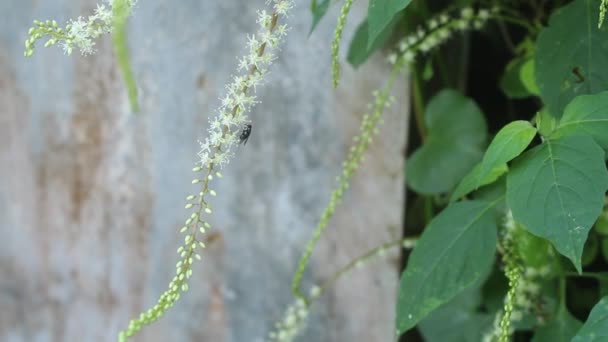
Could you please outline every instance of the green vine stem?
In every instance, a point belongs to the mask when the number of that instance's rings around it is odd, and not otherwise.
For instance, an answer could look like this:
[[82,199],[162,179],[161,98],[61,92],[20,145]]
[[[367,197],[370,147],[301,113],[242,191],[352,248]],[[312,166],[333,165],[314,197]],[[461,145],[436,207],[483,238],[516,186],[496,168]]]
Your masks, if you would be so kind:
[[366,263],[377,257],[383,256],[390,249],[400,246],[407,249],[413,248],[419,239],[418,237],[408,237],[383,244],[373,249],[353,260],[341,268],[319,286],[316,290],[312,291],[311,296],[308,300],[310,302],[315,298],[319,297],[325,293],[337,280],[354,269],[362,267]]
[[312,286],[309,297],[297,298],[286,310],[283,318],[275,324],[275,329],[269,333],[269,337],[270,341],[283,342],[291,342],[300,334],[306,325],[308,315],[313,301],[318,298],[340,278],[347,274],[353,269],[361,267],[376,257],[382,256],[390,249],[399,246],[409,249],[414,247],[418,239],[417,237],[410,237],[389,242],[381,245],[371,250],[348,263],[337,271],[320,286]]
[[353,139],[355,143],[351,148],[346,160],[343,164],[343,169],[341,174],[338,178],[338,187],[332,192],[329,203],[326,207],[316,228],[311,239],[307,244],[304,252],[300,260],[295,274],[292,281],[292,291],[295,296],[303,301],[307,302],[307,298],[300,292],[300,286],[303,276],[305,270],[313,251],[314,247],[322,235],[342,198],[344,193],[349,187],[351,177],[357,169],[363,158],[363,154],[368,148],[371,143],[376,130],[377,125],[380,120],[384,110],[390,103],[389,94],[397,76],[405,64],[405,60],[403,59],[395,65],[391,73],[385,86],[381,92],[374,92],[375,102],[373,106],[373,113],[364,115],[360,130],[360,134]]
[[135,79],[130,61],[127,39],[126,25],[128,16],[132,9],[134,2],[127,0],[114,0],[112,8],[112,12],[114,20],[113,25],[112,39],[117,59],[118,65],[121,71],[127,90],[128,97],[132,113],[137,113],[139,110],[137,90]]

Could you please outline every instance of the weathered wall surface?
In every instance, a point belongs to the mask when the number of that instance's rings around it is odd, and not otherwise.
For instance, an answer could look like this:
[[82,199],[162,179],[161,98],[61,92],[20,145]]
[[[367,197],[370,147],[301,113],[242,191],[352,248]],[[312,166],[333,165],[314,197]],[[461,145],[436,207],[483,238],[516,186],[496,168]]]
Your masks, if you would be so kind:
[[[33,19],[57,18],[59,22],[91,12],[96,3],[91,0],[3,0],[0,4],[0,341],[111,341],[133,315],[153,304],[172,276],[181,238],[177,231],[185,218],[184,197],[192,191],[190,169],[196,160],[197,142],[243,50],[245,34],[255,29],[255,10],[263,6],[263,0],[247,1],[141,0],[130,24],[130,42],[135,72],[140,88],[141,114],[131,115],[108,37],[98,42],[96,56],[63,56],[59,49],[39,49],[31,59],[22,58],[24,37]],[[380,57],[356,73],[344,66],[342,87],[331,90],[329,49],[335,21],[336,7],[309,39],[308,1],[301,0],[290,20],[292,29],[267,86],[258,93],[262,102],[251,115],[254,126],[251,138],[224,171],[225,178],[216,183],[214,239],[196,268],[189,292],[157,324],[144,330],[137,341],[261,341],[292,299],[288,288],[300,254],[317,222],[372,92],[387,75],[388,68]],[[317,250],[305,284],[318,283],[358,254],[400,235],[403,194],[402,152],[406,129],[406,91],[403,84],[397,87],[398,103],[387,113],[385,124]],[[394,305],[398,281],[396,253],[340,280],[334,289],[315,304],[303,341],[391,341]],[[357,4],[345,35],[348,41],[365,10],[366,3]]]

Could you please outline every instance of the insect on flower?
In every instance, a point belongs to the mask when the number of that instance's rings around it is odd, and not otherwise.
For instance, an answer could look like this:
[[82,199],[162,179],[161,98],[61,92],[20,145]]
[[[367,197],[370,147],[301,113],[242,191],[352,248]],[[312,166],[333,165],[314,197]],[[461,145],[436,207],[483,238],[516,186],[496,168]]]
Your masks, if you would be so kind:
[[243,128],[239,137],[239,144],[247,145],[246,144],[247,142],[251,133],[252,127],[252,125],[250,124],[246,124]]

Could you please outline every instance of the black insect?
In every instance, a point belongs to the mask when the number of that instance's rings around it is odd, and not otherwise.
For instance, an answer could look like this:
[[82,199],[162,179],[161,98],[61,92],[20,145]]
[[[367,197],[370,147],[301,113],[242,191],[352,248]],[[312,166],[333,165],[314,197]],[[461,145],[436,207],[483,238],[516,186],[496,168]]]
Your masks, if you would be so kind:
[[583,83],[585,80],[579,67],[575,67],[572,69],[572,73],[577,77],[576,83]]
[[251,133],[252,127],[252,125],[250,124],[246,124],[243,128],[239,137],[239,144],[247,145],[246,144],[247,142]]

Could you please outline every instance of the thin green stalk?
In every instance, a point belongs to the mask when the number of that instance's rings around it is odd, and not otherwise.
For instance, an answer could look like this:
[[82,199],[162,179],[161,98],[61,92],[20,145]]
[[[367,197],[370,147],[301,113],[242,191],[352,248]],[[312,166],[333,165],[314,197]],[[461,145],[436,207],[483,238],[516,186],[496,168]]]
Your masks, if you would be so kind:
[[333,39],[331,52],[332,54],[332,72],[333,84],[334,88],[338,87],[340,75],[339,52],[339,48],[341,40],[344,27],[346,23],[347,17],[354,0],[346,0],[346,1],[341,9]]
[[[314,297],[319,297],[339,279],[353,269],[358,267],[364,263],[369,261],[374,258],[383,254],[388,250],[398,246],[404,246],[404,248],[412,248],[415,243],[418,239],[418,237],[408,237],[383,244],[373,249],[353,260],[341,268],[336,272],[319,287],[319,290]],[[313,298],[308,299],[312,300]]]
[[396,79],[402,68],[407,63],[401,58],[395,65],[383,90],[377,94],[374,107],[374,112],[370,115],[365,114],[361,127],[360,135],[354,138],[355,144],[351,149],[343,167],[342,174],[338,178],[339,185],[332,193],[329,202],[324,211],[311,239],[307,244],[298,265],[292,281],[292,291],[295,297],[308,303],[308,299],[300,292],[300,287],[303,276],[314,248],[327,226],[350,183],[350,179],[359,166],[365,152],[371,143],[375,129],[389,100],[389,94]]
[[130,61],[129,51],[128,50],[126,29],[127,17],[131,10],[128,0],[115,0],[112,8],[114,20],[113,26],[114,25],[112,38],[117,59],[118,65],[120,69],[127,89],[128,97],[130,103],[131,111],[135,113],[139,111],[137,88],[135,79]]
[[413,102],[414,116],[415,122],[421,141],[424,142],[427,135],[427,131],[424,118],[424,101],[422,91],[422,82],[419,71],[416,67],[413,71],[413,87],[412,92]]

